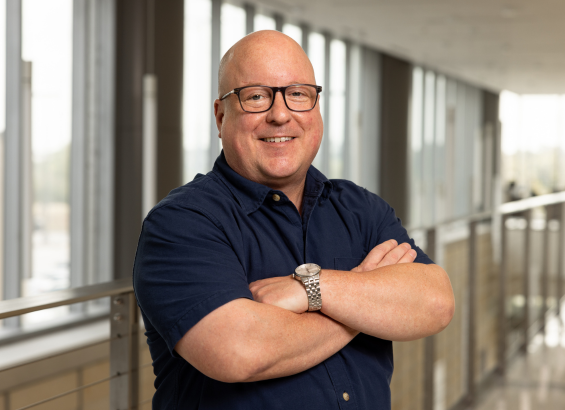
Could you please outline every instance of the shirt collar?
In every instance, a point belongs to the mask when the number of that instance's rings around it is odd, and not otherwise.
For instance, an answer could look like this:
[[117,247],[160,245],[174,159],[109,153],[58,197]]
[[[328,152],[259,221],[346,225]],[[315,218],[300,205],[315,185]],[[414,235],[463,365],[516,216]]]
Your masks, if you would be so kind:
[[[275,192],[280,193],[264,185],[248,180],[234,171],[229,165],[222,150],[215,162],[212,173],[221,179],[232,193],[245,212],[249,214],[257,210],[263,203],[268,195]],[[332,183],[319,171],[311,165],[306,176],[304,195],[314,197],[321,197],[323,201],[329,197],[333,189]]]

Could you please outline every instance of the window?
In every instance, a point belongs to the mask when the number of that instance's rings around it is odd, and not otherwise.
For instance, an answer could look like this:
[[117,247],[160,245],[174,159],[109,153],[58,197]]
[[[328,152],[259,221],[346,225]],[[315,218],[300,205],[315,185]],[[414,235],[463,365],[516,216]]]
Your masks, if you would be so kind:
[[423,176],[421,181],[422,185],[423,206],[422,211],[422,223],[428,225],[434,223],[434,198],[435,194],[434,187],[434,168],[435,120],[435,73],[431,71],[425,72],[424,87],[424,100],[423,113],[424,117],[423,132],[423,147],[422,156]]
[[423,204],[422,195],[422,156],[423,134],[423,114],[424,92],[424,73],[421,68],[415,67],[413,71],[412,80],[412,84],[410,130],[410,220],[409,222],[411,227],[415,227],[421,225],[422,221],[421,209]]
[[436,99],[435,122],[435,141],[434,164],[434,177],[435,217],[435,221],[438,222],[447,219],[446,198],[446,193],[447,189],[446,182],[446,101],[446,78],[442,75],[438,75],[436,81]]
[[[24,277],[23,295],[32,295],[69,286],[70,242],[69,221],[70,210],[69,201],[69,171],[72,106],[72,33],[73,0],[23,0],[22,5],[22,57],[24,61],[23,108],[24,123],[30,121],[29,127],[23,126],[31,132],[32,164],[32,177],[33,183],[31,213],[33,224],[30,277]],[[47,310],[26,316],[24,324],[43,320],[60,314],[65,308]]]
[[505,90],[500,96],[500,119],[502,123],[503,185],[505,192],[505,201],[526,197],[532,194],[539,195],[559,191],[565,189],[565,174],[563,166],[565,151],[565,95],[519,95]]
[[6,96],[6,82],[5,84],[6,75],[6,0],[0,0],[0,300],[2,300],[4,295],[3,289],[4,277],[4,260],[3,256],[4,248],[4,172],[5,166],[4,161],[6,106],[5,108]]
[[246,35],[246,14],[244,9],[224,2],[221,9],[221,56],[223,56],[235,43]]
[[254,31],[269,30],[276,30],[276,23],[274,18],[261,14],[255,14],[254,19]]
[[344,156],[343,156],[345,132],[345,108],[346,68],[346,46],[344,42],[339,40],[332,40],[330,47],[330,63],[331,67],[330,76],[330,88],[329,92],[330,98],[329,146],[330,154],[328,176],[330,178],[342,178],[344,170]]
[[212,109],[211,86],[211,37],[212,33],[211,20],[211,0],[186,0],[185,5],[184,74],[183,132],[184,158],[184,178],[185,182],[191,181],[197,173],[206,174],[210,169],[209,158],[211,117],[210,113]]
[[302,29],[299,27],[295,25],[287,23],[283,25],[283,33],[287,35],[293,39],[300,45],[302,46]]
[[[315,75],[316,84],[325,87],[325,37],[321,34],[313,32],[308,36],[309,45],[308,49],[309,53],[309,58],[313,66]],[[329,96],[329,91],[324,88],[319,98],[320,109],[323,119],[325,114],[324,110]],[[315,159],[314,160],[313,165],[324,173],[322,168],[323,146],[321,146]],[[324,138],[328,138],[325,135]]]

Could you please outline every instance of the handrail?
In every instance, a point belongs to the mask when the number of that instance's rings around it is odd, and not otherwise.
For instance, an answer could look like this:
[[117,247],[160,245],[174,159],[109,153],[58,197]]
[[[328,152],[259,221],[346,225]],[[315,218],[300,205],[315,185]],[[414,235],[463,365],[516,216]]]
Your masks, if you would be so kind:
[[477,213],[465,216],[455,217],[437,222],[429,225],[422,225],[414,227],[406,227],[407,231],[424,230],[429,230],[442,225],[448,225],[454,223],[462,223],[479,222],[490,219],[495,215],[509,215],[535,208],[543,206],[558,205],[556,204],[565,203],[565,191],[556,193],[546,194],[505,203],[499,206],[497,210],[487,211]]
[[83,302],[109,296],[114,296],[120,294],[133,292],[132,278],[123,278],[118,280],[80,287],[48,292],[43,294],[0,301],[0,319],[3,319],[41,310],[76,303]]
[[511,214],[543,206],[555,205],[561,203],[565,202],[565,191],[561,192],[531,197],[503,204],[498,208],[502,214]]

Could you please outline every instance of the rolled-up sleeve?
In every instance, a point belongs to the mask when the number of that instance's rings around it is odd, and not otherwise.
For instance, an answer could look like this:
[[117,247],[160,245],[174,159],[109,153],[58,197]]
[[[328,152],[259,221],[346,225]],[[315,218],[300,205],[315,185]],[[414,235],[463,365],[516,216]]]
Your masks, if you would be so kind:
[[165,341],[171,353],[184,334],[210,312],[231,301],[240,298],[253,298],[248,286],[247,276],[230,243],[220,223],[209,212],[194,206],[173,204],[156,207],[145,219],[139,241],[134,267],[134,286],[138,302],[145,316]]

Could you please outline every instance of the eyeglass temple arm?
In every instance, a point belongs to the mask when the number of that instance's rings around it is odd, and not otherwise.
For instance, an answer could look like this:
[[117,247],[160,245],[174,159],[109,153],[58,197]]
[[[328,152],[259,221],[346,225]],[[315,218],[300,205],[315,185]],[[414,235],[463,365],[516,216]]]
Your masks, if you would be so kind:
[[225,98],[231,94],[234,94],[236,90],[235,89],[231,91],[222,96],[220,99],[221,100],[225,99]]

